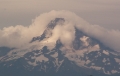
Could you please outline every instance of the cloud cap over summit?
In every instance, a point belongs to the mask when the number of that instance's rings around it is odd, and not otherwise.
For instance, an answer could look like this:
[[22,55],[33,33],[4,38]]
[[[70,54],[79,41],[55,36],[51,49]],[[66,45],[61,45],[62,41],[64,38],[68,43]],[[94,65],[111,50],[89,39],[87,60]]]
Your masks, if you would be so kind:
[[[61,10],[63,11],[56,11],[54,10],[47,13],[44,13],[34,19],[32,24],[28,26],[19,25],[7,27],[4,27],[4,28],[0,30],[0,47],[4,46],[13,48],[19,48],[23,46],[29,45],[31,43],[29,43],[33,37],[40,36],[46,28],[48,24],[50,21],[55,19],[56,18],[64,18],[65,20],[63,26],[56,26],[54,30],[52,30],[53,34],[52,38],[50,39],[56,39],[56,41],[59,37],[63,42],[64,44],[69,45],[71,41],[74,40],[75,36],[74,34],[75,30],[75,27],[82,31],[84,33],[91,37],[92,37],[99,40],[105,45],[115,50],[116,51],[120,52],[120,46],[119,48],[120,42],[120,31],[118,30],[109,30],[98,25],[92,25],[87,22],[78,16],[74,13],[69,11]],[[60,32],[61,31],[63,32]]]

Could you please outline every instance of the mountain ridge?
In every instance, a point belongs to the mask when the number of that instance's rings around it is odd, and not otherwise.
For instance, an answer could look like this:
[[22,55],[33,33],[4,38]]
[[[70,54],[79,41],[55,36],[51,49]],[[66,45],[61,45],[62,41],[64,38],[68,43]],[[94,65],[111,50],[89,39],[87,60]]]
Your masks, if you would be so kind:
[[[15,76],[22,76],[21,75],[26,76],[25,74],[29,75],[30,76],[41,76],[39,75],[46,76],[50,75],[59,76],[67,76],[65,75],[72,76],[84,76],[92,74],[94,75],[101,76],[101,75],[104,76],[110,75],[112,76],[117,75],[115,76],[120,75],[120,54],[119,56],[116,52],[109,48],[105,46],[96,39],[90,37],[85,34],[79,30],[75,27],[75,38],[70,46],[68,46],[62,43],[62,41],[58,38],[56,42],[55,40],[55,45],[50,44],[48,45],[49,38],[51,38],[53,29],[58,25],[60,25],[60,26],[64,24],[65,20],[64,18],[56,18],[50,22],[41,36],[33,37],[33,38],[30,42],[30,44],[34,44],[34,42],[37,42],[41,44],[40,48],[37,49],[35,48],[39,46],[31,45],[29,49],[24,49],[16,51],[16,49],[10,50],[10,52],[3,54],[5,56],[0,57],[0,67],[1,73],[0,71],[1,76],[7,76],[7,74],[3,72],[8,69],[7,73]],[[20,75],[18,75],[18,74],[13,72],[13,71],[17,72],[21,72],[20,73]],[[1,52],[3,52],[4,51],[0,51]],[[88,71],[88,73],[85,72]],[[23,74],[21,74],[22,73],[23,71]],[[36,73],[35,75],[33,74]],[[51,47],[52,45],[52,49]]]

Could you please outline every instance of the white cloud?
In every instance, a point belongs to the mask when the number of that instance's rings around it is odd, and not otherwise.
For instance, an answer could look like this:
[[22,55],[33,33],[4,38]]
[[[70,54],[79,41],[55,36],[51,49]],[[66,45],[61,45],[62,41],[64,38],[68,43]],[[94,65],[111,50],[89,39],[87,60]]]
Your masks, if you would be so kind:
[[66,20],[63,26],[57,26],[53,31],[53,37],[52,35],[51,40],[58,40],[56,39],[60,38],[63,44],[67,45],[71,43],[74,40],[75,34],[74,35],[75,31],[74,26],[78,28],[85,33],[90,36],[99,40],[107,46],[117,51],[120,51],[119,44],[120,46],[120,31],[118,30],[109,30],[98,25],[91,25],[87,22],[72,12],[66,11],[50,11],[52,12],[42,14],[35,19],[34,19],[32,24],[26,27],[21,25],[6,27],[0,30],[0,46],[14,47],[19,48],[28,44],[29,44],[30,40],[34,37],[41,35],[49,22],[57,17],[60,18],[64,18]]

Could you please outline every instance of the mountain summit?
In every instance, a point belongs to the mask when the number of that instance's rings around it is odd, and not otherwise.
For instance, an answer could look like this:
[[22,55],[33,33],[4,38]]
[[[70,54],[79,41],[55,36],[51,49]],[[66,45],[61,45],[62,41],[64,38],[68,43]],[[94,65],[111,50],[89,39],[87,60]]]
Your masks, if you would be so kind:
[[77,28],[78,27],[71,28],[71,25],[68,29],[65,24],[68,22],[63,18],[55,18],[49,22],[46,28],[40,36],[33,37],[27,46],[28,47],[14,48],[4,47],[0,47],[0,76],[86,76],[90,75],[97,76],[119,76],[120,74],[120,55],[113,50],[107,47],[102,43],[98,40],[87,35]]

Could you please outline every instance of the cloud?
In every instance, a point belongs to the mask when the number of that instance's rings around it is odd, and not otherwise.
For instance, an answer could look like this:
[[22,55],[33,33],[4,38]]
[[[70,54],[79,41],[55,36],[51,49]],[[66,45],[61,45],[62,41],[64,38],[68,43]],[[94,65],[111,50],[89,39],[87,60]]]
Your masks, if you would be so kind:
[[64,23],[61,27],[61,25],[56,26],[54,30],[53,31],[53,36],[58,38],[57,39],[57,40],[60,39],[63,44],[66,45],[71,46],[73,39],[74,41],[75,35],[75,30],[74,26],[68,23]]
[[83,30],[83,32],[90,36],[99,40],[108,47],[113,49],[117,51],[120,51],[120,46],[119,48],[120,43],[119,45],[120,41],[120,31],[118,30],[109,30],[98,25],[89,25],[85,26],[76,26],[81,29],[79,30]]
[[[87,34],[89,36],[95,38],[99,40],[107,46],[117,51],[120,51],[120,46],[119,48],[120,42],[120,31],[118,30],[109,30],[98,25],[92,25],[87,22],[75,14],[75,13],[67,11],[61,10],[63,11],[54,11],[53,9],[53,11],[46,13],[44,13],[34,19],[31,25],[27,26],[19,25],[15,26],[5,27],[4,28],[0,30],[0,44],[1,48],[3,46],[11,47],[20,48],[24,46],[24,47],[30,44],[29,42],[30,42],[33,37],[40,36],[43,32],[50,21],[55,19],[56,18],[63,18],[65,19],[65,23],[62,25],[60,25],[56,26],[54,30],[52,31],[53,33],[52,37],[49,38],[49,42],[50,41],[54,43],[55,43],[56,40],[60,39],[64,45],[70,45],[73,40],[74,40],[75,36],[75,27],[76,27],[80,30]],[[35,44],[38,45],[38,43]]]
[[41,35],[47,25],[50,21],[49,20],[51,19],[47,19],[46,15],[47,16],[50,15],[46,13],[46,14],[41,15],[34,20],[33,19],[33,23],[31,25],[27,26],[19,25],[15,26],[5,27],[4,28],[0,30],[0,46],[15,47],[20,47],[29,43],[32,37],[38,36]]
[[[0,28],[3,28],[5,26],[16,25],[21,24],[27,26],[25,25],[29,25],[31,20],[30,19],[34,18],[34,17],[39,15],[39,13],[41,13],[49,11],[54,9],[55,10],[69,10],[74,12],[80,16],[81,16],[85,19],[91,23],[96,24],[98,24],[105,27],[115,29],[120,29],[120,25],[119,27],[120,21],[119,22],[120,18],[119,16],[120,10],[119,9],[120,5],[120,0],[89,0],[90,1],[86,0],[0,0]],[[113,25],[114,23],[114,27]]]

